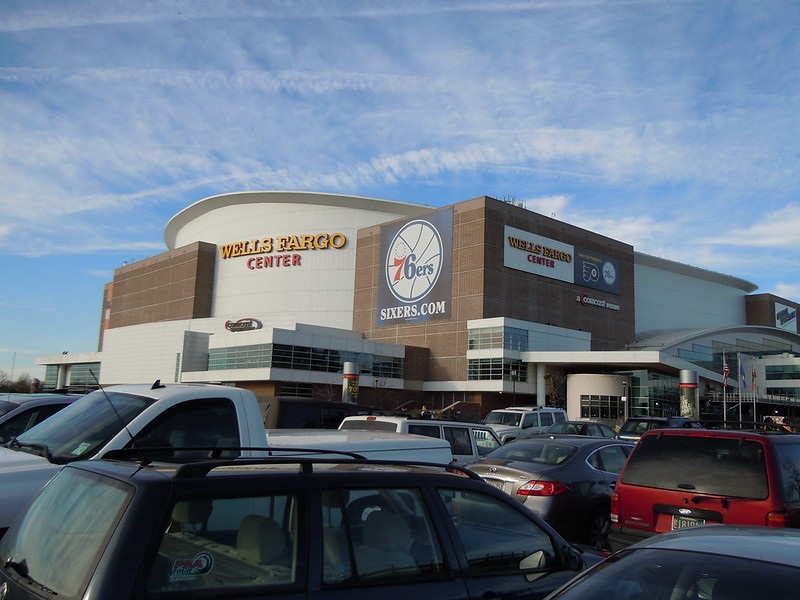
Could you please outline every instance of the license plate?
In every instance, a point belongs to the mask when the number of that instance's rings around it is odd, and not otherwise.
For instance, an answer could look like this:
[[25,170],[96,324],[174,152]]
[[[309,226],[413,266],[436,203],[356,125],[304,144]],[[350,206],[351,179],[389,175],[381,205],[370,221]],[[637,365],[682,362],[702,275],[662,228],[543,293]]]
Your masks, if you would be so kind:
[[672,530],[676,530],[688,528],[697,526],[705,524],[705,519],[675,515],[673,515],[672,520]]
[[494,480],[486,480],[486,482],[490,484],[492,486],[501,490],[503,489],[503,483],[502,481]]

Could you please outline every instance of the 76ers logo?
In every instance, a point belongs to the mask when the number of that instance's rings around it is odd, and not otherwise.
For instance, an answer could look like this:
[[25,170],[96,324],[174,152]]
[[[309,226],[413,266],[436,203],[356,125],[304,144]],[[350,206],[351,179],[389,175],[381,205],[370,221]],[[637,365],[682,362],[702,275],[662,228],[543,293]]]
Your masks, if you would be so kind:
[[401,302],[414,302],[426,296],[434,286],[442,270],[443,243],[437,229],[427,221],[415,220],[403,226],[393,239],[387,252],[385,268],[386,281],[392,294]]

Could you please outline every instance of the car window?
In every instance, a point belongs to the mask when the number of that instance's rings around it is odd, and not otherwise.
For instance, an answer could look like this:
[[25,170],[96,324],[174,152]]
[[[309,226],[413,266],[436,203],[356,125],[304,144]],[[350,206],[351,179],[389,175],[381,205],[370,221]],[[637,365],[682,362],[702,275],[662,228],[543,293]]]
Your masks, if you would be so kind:
[[[233,403],[226,399],[209,399],[201,403],[193,403],[179,404],[164,412],[136,436],[136,440],[128,445],[142,444],[149,447],[196,448],[234,447],[239,446],[239,438],[237,414]],[[174,456],[184,456],[198,454],[189,450],[174,451]]]
[[612,445],[603,447],[592,453],[588,459],[589,464],[596,469],[614,474],[618,474],[621,470],[628,456],[621,445]]
[[401,580],[405,583],[441,578],[445,573],[443,555],[429,514],[417,489],[382,488],[364,490],[330,489],[322,490],[323,558],[323,583],[329,586],[355,585],[365,582]]
[[552,597],[559,600],[637,600],[644,598],[672,600],[676,599],[729,600],[752,600],[765,597],[780,599],[797,598],[796,569],[792,567],[710,554],[664,550],[642,549],[629,553],[624,551],[608,559]]
[[409,423],[408,428],[408,433],[411,434],[422,435],[430,437],[439,438],[441,437],[439,425],[426,425],[413,423]]
[[534,426],[538,426],[539,422],[538,421],[537,414],[530,413],[523,416],[521,428],[526,428]]
[[553,424],[554,420],[553,417],[553,413],[542,413],[539,415],[540,419],[540,425],[549,425]]
[[276,494],[270,495],[227,498],[188,498],[174,503],[169,524],[160,543],[157,555],[152,563],[148,579],[148,591],[153,592],[200,590],[206,592],[230,590],[243,587],[289,585],[299,580],[298,535],[298,499],[295,495]]
[[780,471],[783,490],[783,494],[785,502],[800,502],[800,444],[793,443],[791,444],[777,444],[774,446]]
[[439,492],[450,513],[454,526],[465,552],[471,575],[493,575],[513,573],[547,567],[555,561],[555,554],[551,538],[535,522],[511,506],[492,496],[473,491],[443,489]]
[[761,444],[753,440],[743,440],[737,437],[725,438],[719,437],[662,435],[642,438],[631,456],[623,476],[624,483],[679,491],[691,490],[696,494],[704,494],[738,496],[744,498],[767,498],[768,486],[764,450]]
[[478,453],[481,456],[485,456],[499,447],[500,443],[495,436],[489,431],[483,429],[473,428],[472,430],[473,436],[475,440]]
[[1,563],[7,566],[9,561],[23,565],[27,574],[26,581],[37,581],[36,596],[46,590],[49,597],[81,598],[89,580],[133,493],[133,488],[108,478],[77,470],[65,470],[56,476],[32,504],[16,528],[4,537],[0,546]]
[[465,427],[444,426],[445,439],[451,444],[453,455],[472,455],[472,440],[469,428]]
[[491,458],[496,459],[502,459],[549,465],[561,464],[570,458],[578,450],[574,445],[544,440],[519,440],[499,447],[492,453]]

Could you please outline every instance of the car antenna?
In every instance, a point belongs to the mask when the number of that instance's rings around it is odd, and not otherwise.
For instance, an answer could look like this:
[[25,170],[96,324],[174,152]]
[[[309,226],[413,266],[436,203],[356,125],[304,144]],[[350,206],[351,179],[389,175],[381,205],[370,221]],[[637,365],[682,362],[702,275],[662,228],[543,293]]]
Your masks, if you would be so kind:
[[[141,450],[136,440],[128,428],[127,424],[120,414],[100,383],[94,371],[90,369],[89,371],[95,381],[114,412],[114,413],[119,420],[123,428],[130,438],[132,444],[137,450]],[[156,384],[160,384],[160,380],[157,380],[151,389],[156,389]]]

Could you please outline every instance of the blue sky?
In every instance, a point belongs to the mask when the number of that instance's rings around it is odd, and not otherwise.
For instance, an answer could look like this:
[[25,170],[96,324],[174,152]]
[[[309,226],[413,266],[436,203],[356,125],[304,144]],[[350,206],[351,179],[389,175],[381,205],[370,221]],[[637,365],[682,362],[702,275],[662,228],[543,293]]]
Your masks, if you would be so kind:
[[242,190],[302,190],[361,195],[440,206],[484,195],[521,201],[530,209],[631,244],[639,251],[740,277],[759,285],[759,290],[800,301],[799,247],[800,209],[800,3],[795,0],[459,0],[317,0],[236,1],[4,0],[0,6],[0,257],[0,372],[44,377],[36,356],[96,350],[103,288],[120,265],[165,251],[164,228],[171,215],[206,196]]

